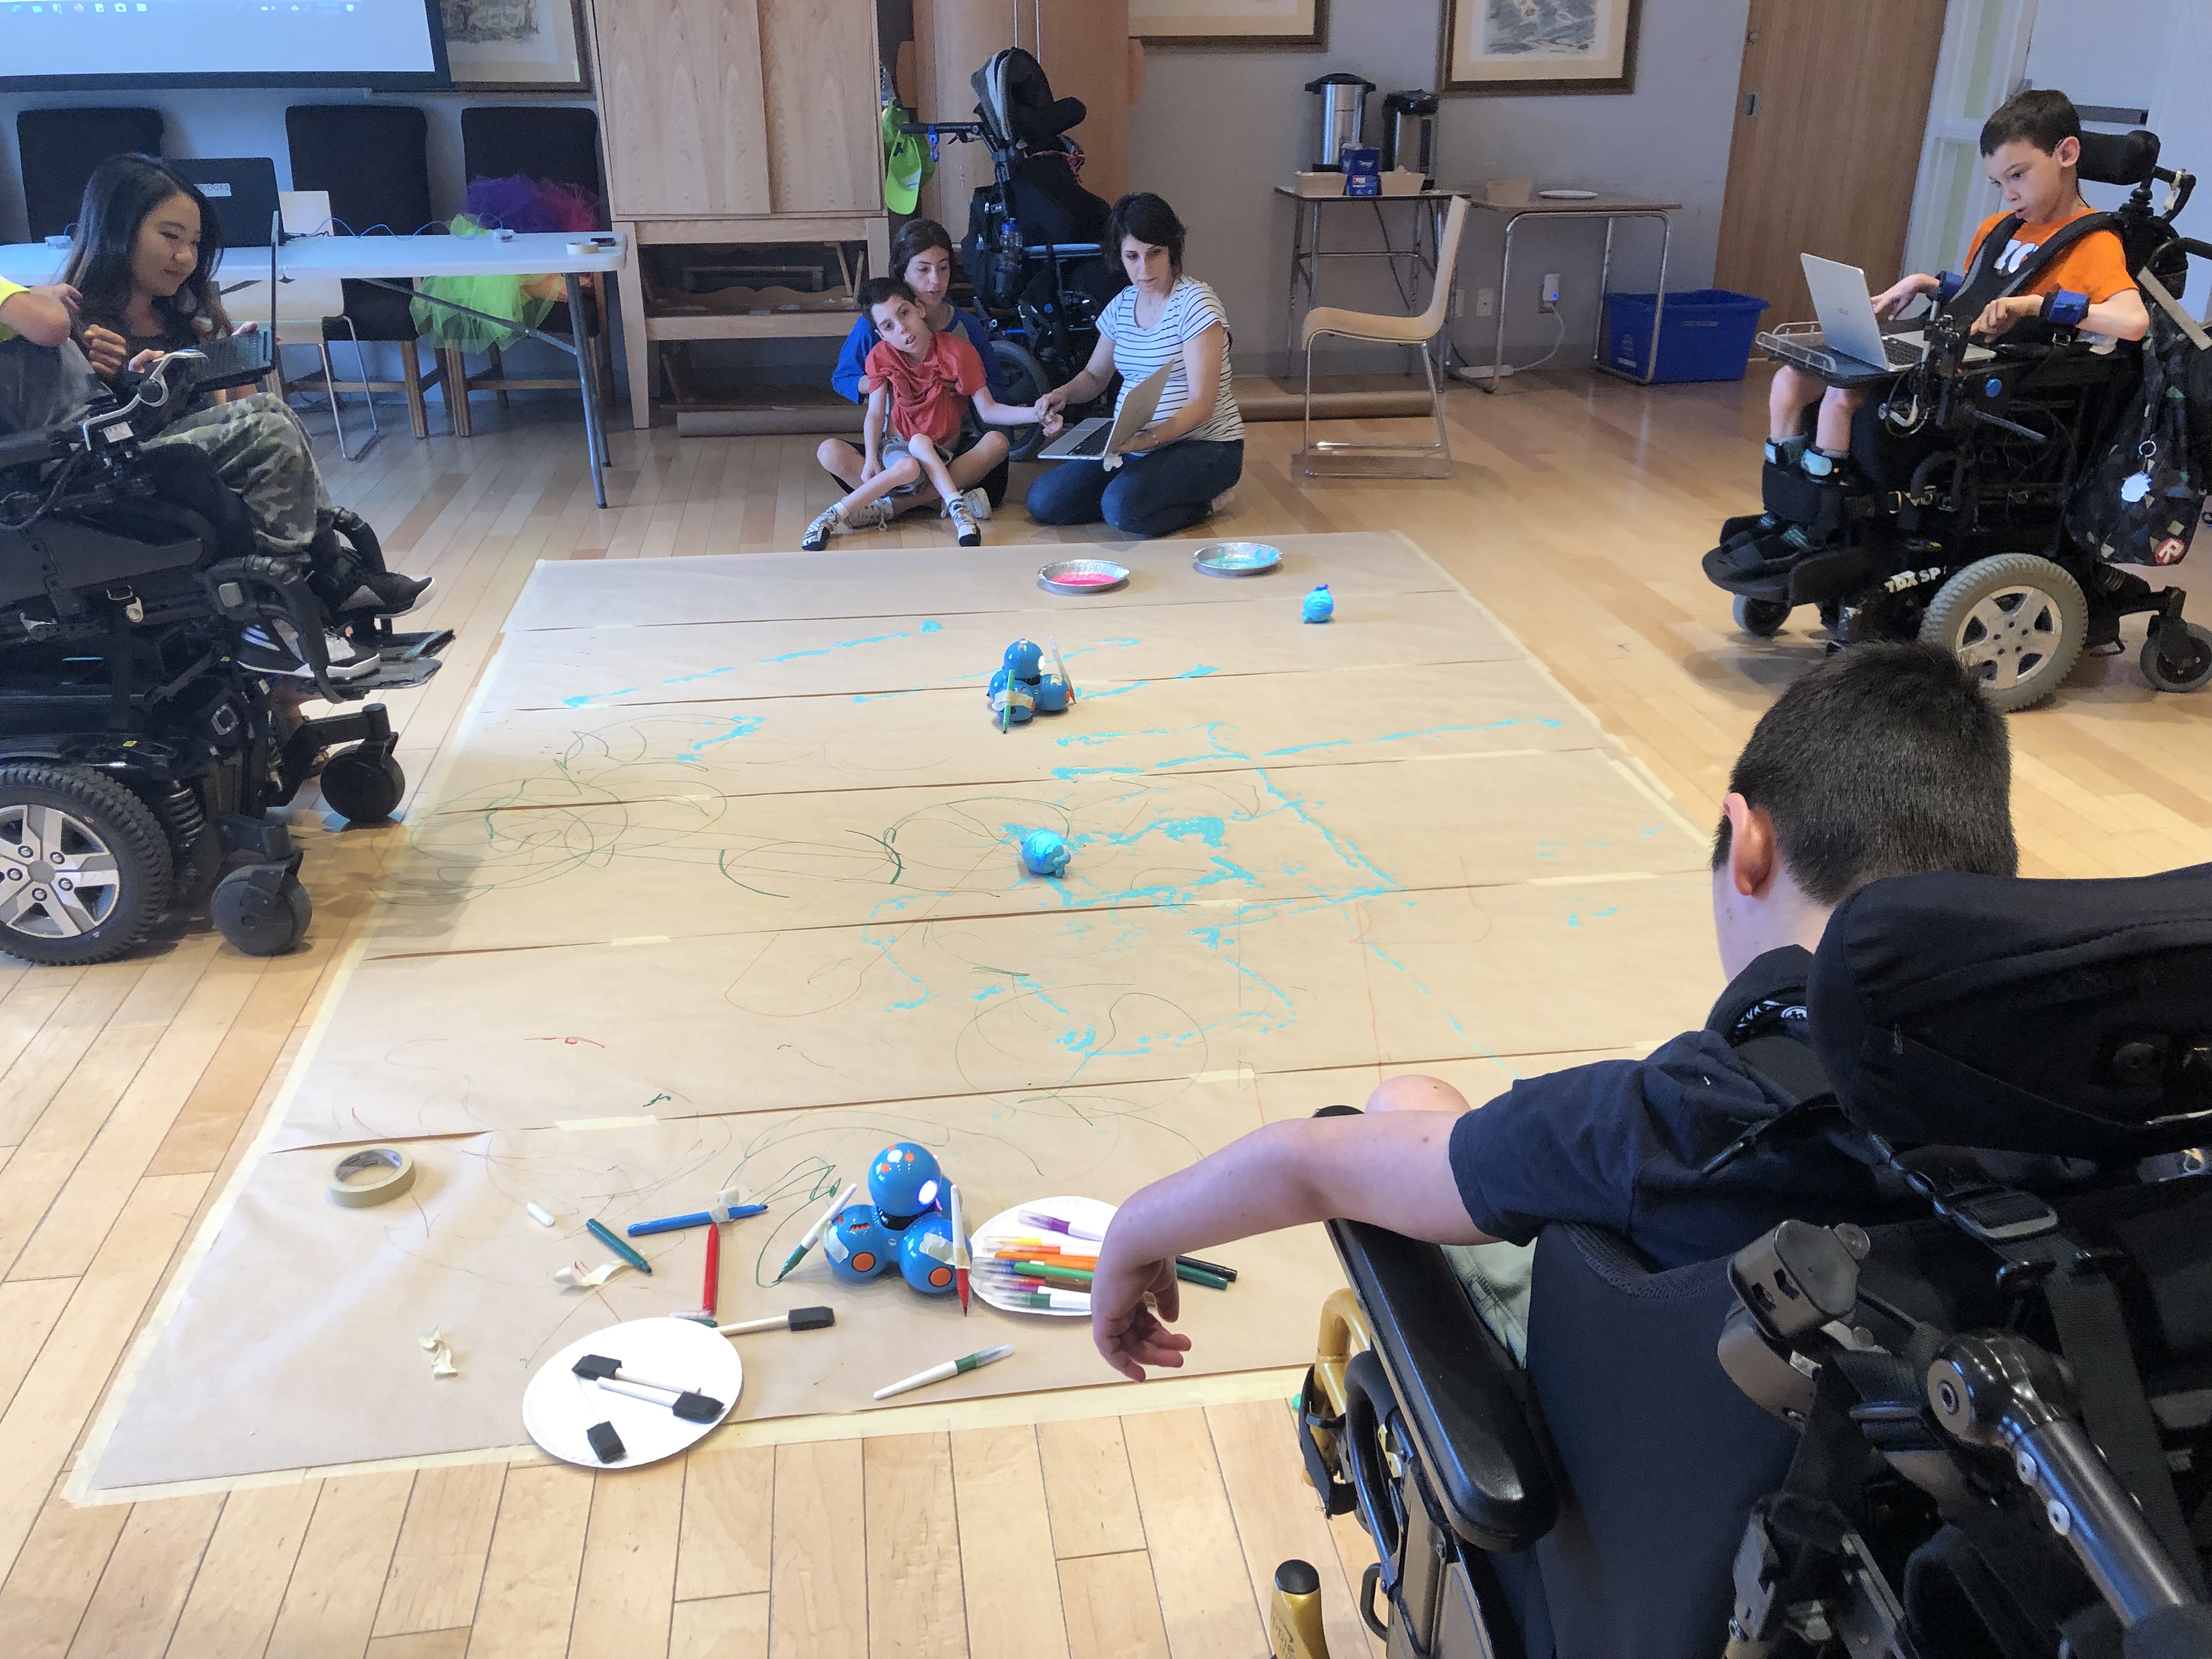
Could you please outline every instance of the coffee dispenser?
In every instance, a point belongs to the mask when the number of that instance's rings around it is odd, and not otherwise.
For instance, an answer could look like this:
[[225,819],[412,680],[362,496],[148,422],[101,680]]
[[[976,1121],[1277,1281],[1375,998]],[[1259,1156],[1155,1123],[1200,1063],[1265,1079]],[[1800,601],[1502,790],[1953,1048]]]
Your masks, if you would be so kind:
[[1418,171],[1423,177],[1423,190],[1435,189],[1435,137],[1439,101],[1436,93],[1425,90],[1406,90],[1388,94],[1382,102],[1382,164],[1385,170]]
[[1336,72],[1307,82],[1304,90],[1317,95],[1316,137],[1312,171],[1339,171],[1340,151],[1346,146],[1364,143],[1365,95],[1376,90],[1375,85],[1350,72]]

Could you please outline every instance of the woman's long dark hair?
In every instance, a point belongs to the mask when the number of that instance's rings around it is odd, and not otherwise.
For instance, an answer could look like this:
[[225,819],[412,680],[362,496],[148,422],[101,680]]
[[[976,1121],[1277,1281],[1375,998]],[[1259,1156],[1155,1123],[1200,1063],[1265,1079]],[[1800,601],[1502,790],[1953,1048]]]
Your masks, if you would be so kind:
[[79,289],[85,319],[125,332],[121,323],[133,292],[132,258],[140,230],[148,216],[173,197],[182,194],[194,203],[201,218],[198,264],[173,297],[153,299],[153,307],[173,345],[185,345],[204,332],[228,334],[230,326],[216,290],[213,273],[222,248],[220,223],[202,191],[155,157],[124,153],[102,161],[88,179],[80,211],[76,240],[63,280]]
[[1186,233],[1185,227],[1164,199],[1149,192],[1125,194],[1114,204],[1108,220],[1103,241],[1108,262],[1121,273],[1120,249],[1123,240],[1131,238],[1148,245],[1164,247],[1169,252],[1171,270],[1178,277],[1182,275]]

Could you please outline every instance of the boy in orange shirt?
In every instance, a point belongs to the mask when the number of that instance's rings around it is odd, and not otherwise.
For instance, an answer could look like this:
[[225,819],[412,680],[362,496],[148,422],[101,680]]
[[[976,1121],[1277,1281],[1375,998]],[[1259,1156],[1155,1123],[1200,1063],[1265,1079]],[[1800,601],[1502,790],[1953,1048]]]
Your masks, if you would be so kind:
[[[2021,93],[1992,113],[1981,131],[1979,143],[1985,173],[2003,192],[2005,211],[1984,220],[1969,250],[1969,269],[1991,229],[2013,214],[2022,220],[1996,263],[1999,270],[2014,271],[2061,227],[2091,211],[2077,185],[2081,129],[2075,108],[2063,93],[2045,89]],[[2098,230],[2066,248],[2018,295],[1990,301],[1971,326],[1978,338],[1996,338],[2025,319],[2048,315],[2059,295],[2077,296],[2087,303],[2076,325],[2084,331],[2116,340],[2140,340],[2148,330],[2148,318],[2116,234]],[[1867,397],[1866,390],[1830,386],[1816,374],[1786,363],[1777,370],[1770,392],[1769,462],[1797,465],[1808,477],[1827,479],[1849,453],[1853,415]],[[1938,293],[1942,279],[1928,274],[1909,275],[1873,301],[1878,318],[1893,319],[1918,295]],[[1820,405],[1810,447],[1804,438],[1805,409],[1817,397]]]
[[938,489],[962,547],[981,544],[977,519],[989,515],[988,499],[980,489],[962,492],[945,463],[971,447],[987,453],[987,470],[1006,451],[1007,441],[1001,433],[974,434],[963,419],[969,403],[982,422],[1018,427],[1046,421],[1046,414],[1033,407],[1001,405],[989,394],[984,366],[973,345],[957,330],[933,331],[912,289],[902,279],[881,276],[863,284],[858,300],[882,337],[866,358],[863,483],[817,517],[801,539],[804,550],[820,551],[831,534],[888,523],[888,514],[866,511],[895,491],[915,489],[925,477]]

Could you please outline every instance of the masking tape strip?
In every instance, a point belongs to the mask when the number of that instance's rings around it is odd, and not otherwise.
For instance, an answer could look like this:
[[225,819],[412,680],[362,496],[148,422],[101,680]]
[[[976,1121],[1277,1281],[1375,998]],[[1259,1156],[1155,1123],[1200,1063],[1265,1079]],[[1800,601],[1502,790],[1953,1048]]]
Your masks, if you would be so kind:
[[[405,1193],[412,1185],[416,1174],[415,1162],[406,1152],[398,1147],[377,1146],[355,1152],[337,1161],[326,1182],[326,1194],[332,1201],[346,1207],[363,1207],[380,1204]],[[379,1169],[385,1172],[380,1179],[350,1181],[349,1176]]]

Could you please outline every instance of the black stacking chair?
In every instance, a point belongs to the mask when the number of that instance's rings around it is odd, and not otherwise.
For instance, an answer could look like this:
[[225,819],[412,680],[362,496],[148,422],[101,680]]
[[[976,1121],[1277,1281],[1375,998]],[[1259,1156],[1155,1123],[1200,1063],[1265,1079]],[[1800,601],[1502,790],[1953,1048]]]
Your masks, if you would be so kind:
[[[328,191],[334,232],[408,235],[435,224],[428,180],[426,117],[420,108],[386,105],[294,106],[285,112],[294,189]],[[441,379],[435,365],[426,375],[416,349],[419,336],[406,295],[348,280],[343,315],[324,319],[325,341],[399,343],[402,377],[398,382],[363,380],[369,391],[403,391],[415,437],[429,435],[424,392]]]
[[[597,115],[591,108],[579,106],[485,106],[464,108],[461,118],[465,175],[470,179],[521,176],[577,186],[604,198]],[[487,370],[469,375],[460,347],[441,347],[443,371],[454,430],[463,436],[471,431],[468,398],[478,387],[493,391],[503,412],[511,390],[568,390],[575,385],[573,376],[515,380],[506,374],[499,347],[490,348]],[[601,360],[600,386],[612,385],[611,340],[605,325],[605,289],[600,276],[590,272],[579,280],[586,312],[581,337]],[[540,326],[548,333],[577,336],[578,327],[565,302],[556,305]]]
[[139,107],[86,107],[25,110],[16,118],[25,203],[30,235],[34,241],[67,232],[76,222],[86,184],[100,162],[118,153],[161,154],[163,124],[160,111]]

